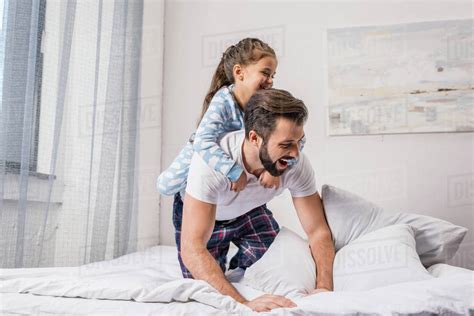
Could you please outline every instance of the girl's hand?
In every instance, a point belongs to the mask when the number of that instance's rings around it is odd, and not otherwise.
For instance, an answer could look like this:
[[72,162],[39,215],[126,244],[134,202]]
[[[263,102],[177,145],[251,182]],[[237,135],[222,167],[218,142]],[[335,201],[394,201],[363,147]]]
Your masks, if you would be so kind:
[[275,177],[271,175],[268,171],[264,170],[261,174],[259,178],[259,180],[262,186],[264,186],[264,188],[273,188],[278,189],[280,185],[280,177]]
[[242,171],[242,172],[239,178],[236,182],[231,182],[231,190],[235,192],[239,192],[243,190],[246,187],[247,183],[247,176],[245,171]]

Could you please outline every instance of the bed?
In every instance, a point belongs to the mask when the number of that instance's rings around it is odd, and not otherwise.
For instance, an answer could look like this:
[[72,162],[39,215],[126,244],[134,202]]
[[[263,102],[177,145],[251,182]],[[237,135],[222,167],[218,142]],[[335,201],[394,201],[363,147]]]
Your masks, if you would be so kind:
[[[327,219],[332,231],[337,251],[334,266],[335,291],[309,295],[317,277],[307,241],[284,226],[272,245],[262,258],[245,271],[235,270],[227,273],[229,280],[249,300],[265,293],[285,295],[297,304],[296,308],[275,309],[270,312],[260,314],[283,315],[426,315],[434,314],[451,315],[474,315],[474,271],[443,263],[454,255],[466,232],[464,228],[438,219],[412,214],[388,214],[358,197],[333,187],[324,186],[322,192]],[[0,315],[249,315],[256,314],[245,306],[219,293],[204,281],[182,279],[175,247],[170,246],[158,246],[107,261],[97,262],[77,267],[12,269],[0,269]],[[350,214],[345,214],[343,210],[350,210]]]
[[[194,315],[253,314],[250,310],[227,297],[221,295],[202,281],[185,280],[181,278],[175,247],[159,246],[109,261],[95,263],[78,267],[60,268],[4,269],[0,271],[2,282],[0,297],[2,315],[179,315]],[[468,270],[438,263],[429,270],[433,278],[425,281],[406,282],[364,291],[332,292],[294,298],[297,308],[287,309],[277,309],[268,314],[280,315],[377,314],[387,315],[395,312],[401,315],[428,314],[461,315],[474,313],[473,291],[474,273]],[[263,293],[237,281],[234,285],[248,298],[255,297]]]

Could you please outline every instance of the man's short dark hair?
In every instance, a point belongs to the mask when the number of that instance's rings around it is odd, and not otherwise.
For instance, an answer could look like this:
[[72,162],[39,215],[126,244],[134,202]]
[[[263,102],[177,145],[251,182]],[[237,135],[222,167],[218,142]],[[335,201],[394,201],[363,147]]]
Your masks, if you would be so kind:
[[298,125],[304,124],[308,115],[307,109],[304,102],[294,97],[287,91],[278,89],[263,89],[258,91],[251,97],[246,106],[244,119],[246,138],[249,138],[249,132],[253,130],[266,141],[275,128],[277,119],[281,117],[288,119],[294,122]]

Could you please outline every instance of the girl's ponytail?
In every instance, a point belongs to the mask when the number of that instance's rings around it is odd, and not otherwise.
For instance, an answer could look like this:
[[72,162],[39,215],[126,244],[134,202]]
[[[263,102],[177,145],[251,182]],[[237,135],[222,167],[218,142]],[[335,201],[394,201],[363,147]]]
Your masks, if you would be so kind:
[[201,114],[198,123],[201,121],[209,106],[211,100],[218,90],[224,86],[230,85],[232,83],[227,77],[225,71],[224,65],[225,53],[221,59],[220,63],[219,63],[211,81],[210,87],[205,97]]

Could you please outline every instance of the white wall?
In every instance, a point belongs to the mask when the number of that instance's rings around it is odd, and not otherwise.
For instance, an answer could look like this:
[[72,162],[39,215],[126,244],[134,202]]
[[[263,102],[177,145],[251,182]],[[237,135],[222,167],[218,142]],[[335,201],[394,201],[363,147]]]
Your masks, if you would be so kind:
[[140,122],[141,126],[139,140],[140,138],[138,161],[139,168],[138,177],[138,211],[137,251],[156,245],[159,239],[159,195],[155,189],[156,179],[160,173],[162,120],[163,56],[164,48],[163,44],[164,26],[164,1],[144,0],[144,7],[141,74],[141,111]]
[[[468,1],[420,2],[415,3],[395,1],[365,2],[313,2],[274,1],[231,2],[165,1],[165,40],[162,164],[166,168],[194,130],[204,95],[208,88],[215,66],[211,64],[219,58],[224,48],[241,38],[251,35],[262,37],[276,48],[279,58],[275,87],[286,89],[304,101],[310,110],[310,117],[306,127],[307,142],[305,153],[310,157],[317,176],[318,185],[329,183],[359,194],[393,211],[398,210],[435,216],[469,228],[469,232],[455,261],[458,265],[474,268],[473,204],[474,199],[473,146],[474,135],[470,133],[407,134],[403,135],[330,137],[326,135],[326,93],[325,32],[327,28],[406,23],[428,21],[473,18],[472,3]],[[280,224],[302,232],[289,198],[286,194],[269,203]],[[162,244],[174,244],[172,220],[172,198],[162,198],[160,221],[160,239]]]

